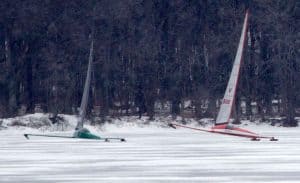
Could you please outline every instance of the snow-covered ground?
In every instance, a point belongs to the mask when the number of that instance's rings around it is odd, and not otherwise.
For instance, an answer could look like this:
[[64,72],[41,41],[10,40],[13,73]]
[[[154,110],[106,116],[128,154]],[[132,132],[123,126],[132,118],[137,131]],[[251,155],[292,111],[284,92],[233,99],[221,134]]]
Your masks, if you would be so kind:
[[[50,130],[39,130],[26,127],[11,127],[0,131],[0,182],[20,182],[25,183],[42,182],[57,182],[61,183],[70,182],[111,182],[115,183],[166,182],[246,182],[300,182],[300,128],[293,128],[273,127],[265,125],[255,125],[249,124],[246,128],[265,135],[276,136],[280,141],[274,142],[265,140],[259,141],[252,141],[242,138],[212,134],[184,129],[165,128],[160,125],[135,125],[132,117],[125,125],[123,120],[116,121],[117,125],[109,124],[99,129],[88,126],[92,131],[102,136],[111,137],[125,137],[127,142],[105,142],[86,140],[33,137],[28,141],[22,134],[26,132],[33,132],[70,135],[72,130],[62,132]],[[69,116],[71,127],[75,118]],[[11,121],[7,120],[2,123],[7,124]]]

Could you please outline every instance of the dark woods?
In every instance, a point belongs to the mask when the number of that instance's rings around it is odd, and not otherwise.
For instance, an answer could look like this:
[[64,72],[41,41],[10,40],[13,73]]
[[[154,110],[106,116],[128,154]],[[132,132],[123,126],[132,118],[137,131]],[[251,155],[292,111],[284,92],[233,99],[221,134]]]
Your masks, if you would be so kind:
[[104,117],[110,115],[147,115],[152,119],[164,111],[168,114],[192,117],[214,117],[217,112],[217,100],[222,98],[232,66],[246,9],[250,9],[250,18],[248,35],[239,85],[235,114],[248,118],[257,117],[263,119],[269,116],[286,116],[285,126],[296,126],[294,118],[300,105],[299,61],[299,35],[300,3],[296,0],[271,1],[267,0],[226,0],[222,1],[208,0],[100,0],[75,0],[71,1],[51,0],[1,0],[0,8],[0,117],[17,115],[19,111],[32,112],[38,107],[47,112],[56,113],[74,113],[80,103],[88,62],[88,56],[91,30],[94,30],[95,53],[91,95],[89,104],[92,114]]

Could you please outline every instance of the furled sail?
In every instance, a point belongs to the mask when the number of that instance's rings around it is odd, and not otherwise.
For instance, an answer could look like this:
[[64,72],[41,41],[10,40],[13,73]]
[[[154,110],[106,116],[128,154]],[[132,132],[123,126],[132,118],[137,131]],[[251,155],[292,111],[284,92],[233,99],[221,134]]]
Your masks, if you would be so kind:
[[90,86],[91,78],[92,67],[93,61],[93,39],[92,39],[90,47],[89,58],[89,60],[87,74],[84,87],[84,91],[82,97],[81,103],[79,111],[79,120],[76,127],[76,130],[79,130],[83,128],[83,124],[86,113],[87,106],[88,102]]
[[248,20],[248,10],[246,14],[244,20],[243,27],[237,51],[234,62],[229,81],[228,82],[226,90],[224,95],[216,121],[216,125],[228,123],[231,115],[235,97],[238,80],[240,68],[244,45],[246,37],[247,28]]

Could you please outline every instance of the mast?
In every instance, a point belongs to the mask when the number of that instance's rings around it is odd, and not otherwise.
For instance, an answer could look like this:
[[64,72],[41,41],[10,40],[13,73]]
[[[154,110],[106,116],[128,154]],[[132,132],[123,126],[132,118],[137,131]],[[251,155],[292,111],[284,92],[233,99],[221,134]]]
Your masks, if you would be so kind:
[[248,20],[248,10],[247,10],[244,21],[241,35],[237,51],[234,62],[229,81],[228,82],[227,86],[218,115],[216,120],[215,125],[225,124],[229,123],[230,118],[232,111],[233,106],[236,92],[239,74],[244,45],[246,37],[247,28]]
[[83,128],[83,124],[86,113],[86,110],[89,96],[90,84],[91,80],[91,76],[93,60],[93,36],[91,42],[90,46],[89,59],[89,60],[87,73],[84,87],[84,91],[82,96],[81,103],[79,111],[79,120],[76,126],[75,130],[79,130]]

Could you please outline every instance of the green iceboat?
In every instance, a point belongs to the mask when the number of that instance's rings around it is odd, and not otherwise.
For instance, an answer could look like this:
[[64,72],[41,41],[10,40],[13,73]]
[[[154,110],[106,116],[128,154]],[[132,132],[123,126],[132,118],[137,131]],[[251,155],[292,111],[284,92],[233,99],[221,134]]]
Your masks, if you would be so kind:
[[93,51],[94,49],[93,38],[92,38],[89,55],[89,60],[87,74],[85,82],[84,89],[81,101],[81,103],[79,111],[79,119],[76,126],[75,131],[72,136],[63,136],[55,135],[35,134],[24,134],[24,135],[28,140],[30,136],[55,137],[56,138],[72,138],[81,139],[100,140],[105,141],[107,142],[111,140],[116,140],[124,142],[126,140],[123,138],[101,137],[92,133],[86,128],[82,127],[84,126],[84,120],[86,115],[86,111],[88,102],[89,94],[90,90],[91,76],[93,61]]

